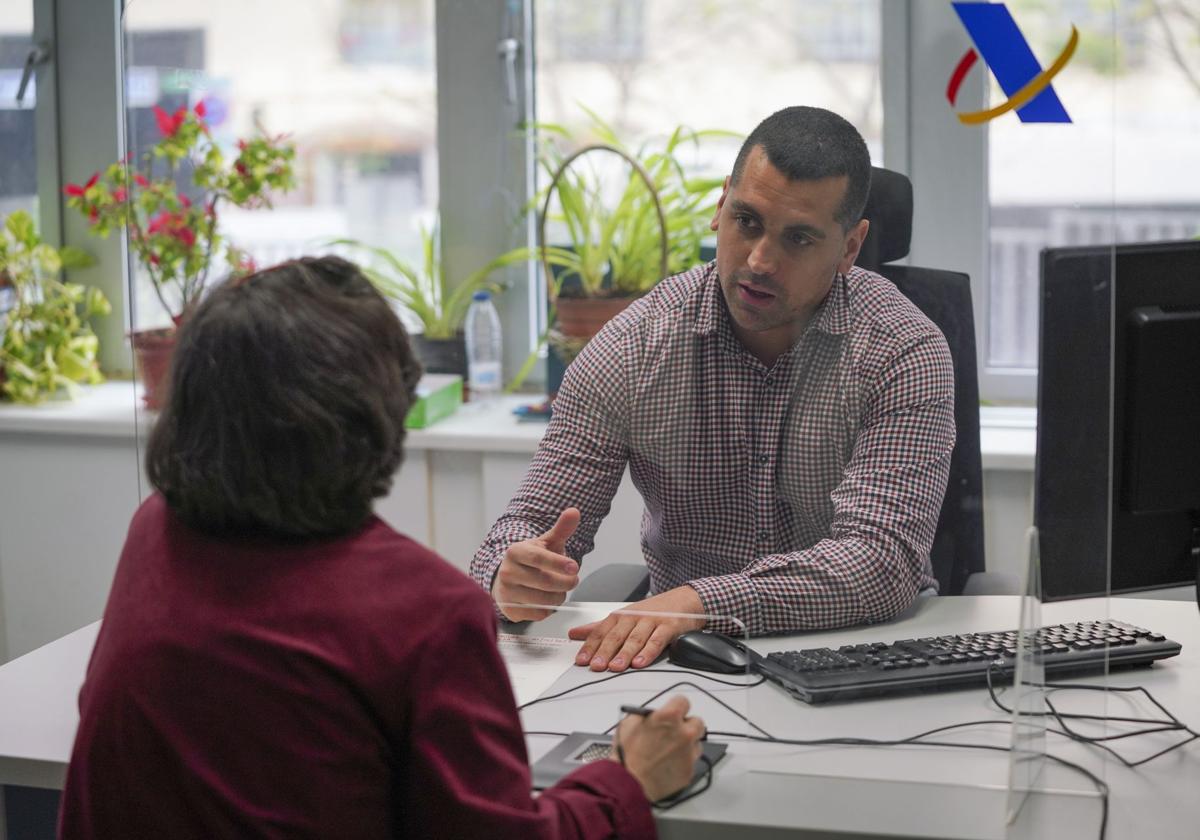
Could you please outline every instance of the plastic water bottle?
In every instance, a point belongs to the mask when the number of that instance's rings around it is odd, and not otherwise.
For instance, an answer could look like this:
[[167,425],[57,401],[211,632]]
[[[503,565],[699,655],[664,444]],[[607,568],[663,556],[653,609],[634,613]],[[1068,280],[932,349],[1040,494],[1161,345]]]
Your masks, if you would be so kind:
[[464,327],[465,333],[470,396],[472,400],[485,400],[499,395],[501,385],[502,334],[500,320],[489,291],[476,291],[466,314]]

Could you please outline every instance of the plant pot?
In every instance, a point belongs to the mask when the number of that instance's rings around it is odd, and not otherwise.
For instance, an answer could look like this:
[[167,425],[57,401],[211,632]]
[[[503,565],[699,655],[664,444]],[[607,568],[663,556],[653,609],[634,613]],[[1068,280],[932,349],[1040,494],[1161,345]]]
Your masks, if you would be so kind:
[[606,323],[630,305],[635,298],[622,297],[602,298],[573,298],[560,296],[552,304],[556,313],[554,324],[548,337],[547,368],[547,392],[552,400],[561,384],[566,368],[586,343],[600,331]]
[[143,385],[143,400],[146,407],[155,410],[160,409],[166,397],[166,387],[165,382],[170,366],[176,342],[176,334],[174,329],[156,329],[133,332],[129,335],[134,350],[138,373]]
[[415,334],[411,336],[414,348],[418,358],[427,373],[461,374],[465,385],[468,377],[465,338],[464,333],[458,333],[455,337],[447,339],[430,339],[421,334]]
[[598,333],[607,322],[626,308],[635,299],[624,297],[596,298],[572,298],[559,296],[555,303],[557,314],[556,326],[563,335],[575,338],[589,339]]

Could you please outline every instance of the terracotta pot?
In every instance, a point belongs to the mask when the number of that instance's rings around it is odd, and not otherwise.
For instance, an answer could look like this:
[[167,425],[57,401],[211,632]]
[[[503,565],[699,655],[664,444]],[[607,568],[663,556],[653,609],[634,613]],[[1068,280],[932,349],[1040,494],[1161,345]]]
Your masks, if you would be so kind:
[[147,408],[157,410],[161,408],[166,395],[165,384],[176,342],[175,330],[171,329],[140,330],[129,335],[134,349],[138,372],[143,385],[143,400]]
[[598,333],[607,321],[621,312],[633,302],[634,298],[622,297],[596,298],[572,298],[559,296],[555,302],[557,317],[556,327],[564,336],[589,339]]

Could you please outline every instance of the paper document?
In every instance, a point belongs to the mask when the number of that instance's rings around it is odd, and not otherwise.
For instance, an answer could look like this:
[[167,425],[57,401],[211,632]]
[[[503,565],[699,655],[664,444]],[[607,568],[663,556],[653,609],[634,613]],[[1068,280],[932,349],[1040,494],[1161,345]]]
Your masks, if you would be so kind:
[[502,632],[498,634],[499,649],[508,669],[518,706],[538,697],[569,669],[574,667],[574,659],[581,643],[560,637],[510,634]]

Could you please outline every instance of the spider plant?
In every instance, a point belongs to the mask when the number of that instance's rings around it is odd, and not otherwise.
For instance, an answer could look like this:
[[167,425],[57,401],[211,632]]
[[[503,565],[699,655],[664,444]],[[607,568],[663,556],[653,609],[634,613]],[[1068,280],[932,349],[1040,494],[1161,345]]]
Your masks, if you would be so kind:
[[493,273],[507,266],[528,261],[528,249],[518,249],[499,256],[451,288],[440,255],[438,223],[430,228],[421,228],[422,258],[420,268],[415,267],[388,249],[353,239],[336,239],[327,244],[348,247],[364,255],[362,271],[381,293],[397,301],[422,325],[425,339],[451,339],[460,330],[474,292],[485,289],[498,294],[505,285],[492,279]]
[[[556,279],[565,295],[585,297],[610,296],[635,297],[645,293],[662,278],[660,221],[651,194],[638,172],[630,170],[615,201],[596,172],[580,166],[582,157],[565,170],[553,188],[558,193],[558,206],[547,221],[556,222],[568,240],[560,246],[545,246],[551,263],[562,267]],[[625,152],[642,166],[658,195],[666,223],[667,249],[667,275],[683,271],[697,263],[724,178],[689,178],[678,156],[684,144],[699,145],[705,138],[722,137],[741,138],[736,133],[717,130],[695,130],[679,125],[659,149],[650,141],[631,151],[599,116],[584,107],[591,120],[590,135],[597,141]],[[559,124],[539,123],[535,127],[546,136],[539,162],[551,178],[566,156],[565,148],[578,144],[571,132]]]

